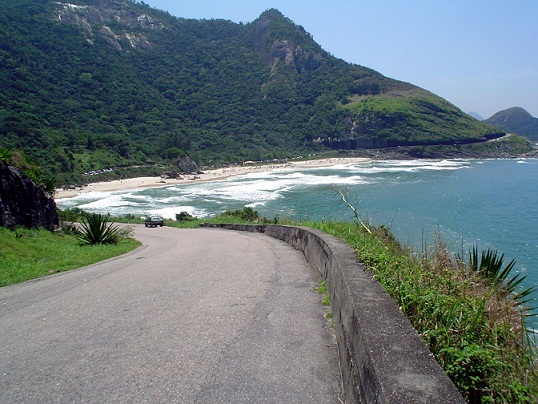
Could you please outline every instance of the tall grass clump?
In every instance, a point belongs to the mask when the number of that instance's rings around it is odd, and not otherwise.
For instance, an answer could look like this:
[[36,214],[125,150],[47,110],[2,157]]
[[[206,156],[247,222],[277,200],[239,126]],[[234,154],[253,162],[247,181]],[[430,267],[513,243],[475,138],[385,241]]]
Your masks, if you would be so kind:
[[117,244],[120,239],[120,229],[113,223],[109,223],[107,216],[99,214],[91,214],[83,219],[80,225],[80,228],[77,235],[81,244]]
[[442,240],[438,239],[428,252],[417,255],[400,245],[387,228],[369,226],[369,232],[359,223],[312,222],[300,224],[312,227],[337,236],[353,247],[359,258],[375,276],[409,319],[419,334],[468,403],[533,403],[538,395],[538,380],[536,347],[525,325],[525,317],[534,314],[532,308],[528,307],[528,297],[534,288],[522,289],[521,284],[524,278],[512,273],[514,262],[505,263],[496,251],[487,250],[479,254],[476,246],[471,252],[468,262],[450,253]]

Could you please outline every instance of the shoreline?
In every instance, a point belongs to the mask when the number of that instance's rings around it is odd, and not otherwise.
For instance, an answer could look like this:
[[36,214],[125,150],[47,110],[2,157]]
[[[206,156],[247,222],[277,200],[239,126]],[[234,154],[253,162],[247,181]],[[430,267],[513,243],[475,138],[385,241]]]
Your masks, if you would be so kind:
[[372,160],[369,158],[347,157],[340,157],[336,158],[330,158],[263,165],[233,166],[206,171],[202,174],[192,175],[194,174],[183,175],[177,179],[165,179],[162,177],[140,177],[102,182],[91,183],[86,186],[73,189],[56,189],[54,200],[73,198],[81,194],[93,192],[112,192],[139,189],[165,187],[176,185],[185,185],[203,182],[216,181],[251,173],[267,172],[280,169],[291,168],[301,169],[308,168],[317,168],[328,167],[340,164],[364,163]]

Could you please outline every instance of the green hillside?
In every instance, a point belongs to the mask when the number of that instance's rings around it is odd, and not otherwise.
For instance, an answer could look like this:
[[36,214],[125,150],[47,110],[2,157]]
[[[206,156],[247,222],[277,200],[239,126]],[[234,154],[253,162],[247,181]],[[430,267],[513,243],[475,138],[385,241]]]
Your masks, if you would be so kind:
[[415,86],[388,78],[373,70],[337,59],[321,48],[306,31],[275,10],[268,10],[250,24],[239,24],[222,20],[195,20],[176,18],[166,13],[129,0],[0,0],[0,146],[22,150],[53,172],[77,176],[87,171],[116,166],[139,166],[148,161],[170,162],[184,151],[204,165],[291,157],[332,149],[403,145],[458,144],[481,141],[500,136],[502,131],[475,120],[441,98]]
[[504,131],[522,136],[534,141],[538,141],[538,118],[533,117],[532,115],[522,108],[518,107],[514,107],[499,112],[484,121]]

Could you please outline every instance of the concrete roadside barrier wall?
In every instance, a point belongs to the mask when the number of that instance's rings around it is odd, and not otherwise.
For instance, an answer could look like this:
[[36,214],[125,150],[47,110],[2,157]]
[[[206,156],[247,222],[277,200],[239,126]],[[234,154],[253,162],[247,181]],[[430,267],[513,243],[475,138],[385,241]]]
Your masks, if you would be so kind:
[[275,225],[258,226],[240,225],[204,225],[208,227],[217,227],[230,230],[259,232],[284,241],[303,252],[308,262],[326,281],[331,300],[334,325],[338,343],[345,398],[347,403],[464,403],[463,398],[418,335],[408,320],[383,288],[358,260],[352,248],[335,237],[313,229],[299,227]]

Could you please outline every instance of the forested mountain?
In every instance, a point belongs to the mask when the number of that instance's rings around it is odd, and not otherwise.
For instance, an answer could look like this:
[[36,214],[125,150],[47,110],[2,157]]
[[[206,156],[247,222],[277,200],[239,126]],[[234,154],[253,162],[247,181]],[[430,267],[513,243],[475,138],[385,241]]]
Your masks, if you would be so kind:
[[534,141],[538,141],[538,118],[534,117],[524,109],[519,107],[514,107],[496,113],[496,114],[484,121],[504,131],[522,136]]
[[195,20],[178,18],[131,0],[0,0],[0,146],[23,150],[54,172],[81,172],[110,166],[143,164],[146,160],[164,161],[186,152],[203,164],[284,158],[331,148],[367,148],[402,145],[447,144],[476,142],[500,136],[502,131],[477,121],[443,99],[413,85],[388,78],[373,70],[337,59],[321,48],[306,31],[273,9],[265,11],[257,20],[245,25],[223,20]]

